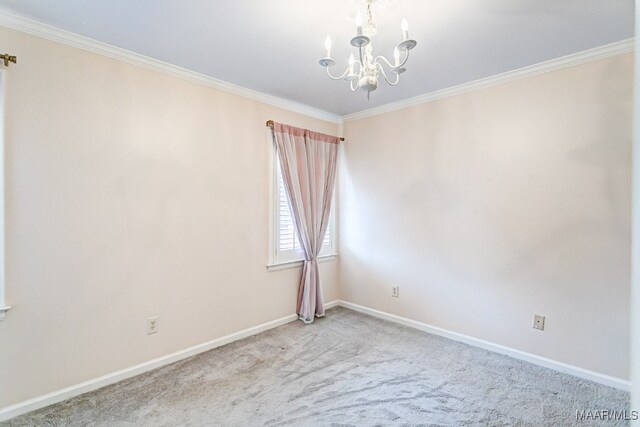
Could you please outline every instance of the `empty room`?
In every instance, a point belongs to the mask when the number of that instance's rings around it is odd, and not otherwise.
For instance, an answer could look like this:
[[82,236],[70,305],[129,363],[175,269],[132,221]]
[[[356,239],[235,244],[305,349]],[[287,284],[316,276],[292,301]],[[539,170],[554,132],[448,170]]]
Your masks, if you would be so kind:
[[0,0],[0,426],[640,426],[640,89],[640,63],[633,50],[638,14],[634,0]]

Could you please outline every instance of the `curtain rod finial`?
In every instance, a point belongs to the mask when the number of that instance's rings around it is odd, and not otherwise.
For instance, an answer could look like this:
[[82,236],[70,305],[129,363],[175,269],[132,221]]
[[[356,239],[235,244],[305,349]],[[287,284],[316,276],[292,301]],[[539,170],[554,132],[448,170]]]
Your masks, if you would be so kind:
[[0,56],[0,60],[3,60],[5,66],[9,66],[9,64],[10,62],[16,64],[17,62],[17,57],[13,55],[10,55],[6,53],[1,55]]

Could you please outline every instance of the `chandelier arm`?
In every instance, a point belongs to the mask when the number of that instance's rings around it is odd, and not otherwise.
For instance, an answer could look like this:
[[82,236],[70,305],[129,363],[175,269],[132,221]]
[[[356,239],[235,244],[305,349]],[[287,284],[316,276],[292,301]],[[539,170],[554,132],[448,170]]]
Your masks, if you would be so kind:
[[388,78],[384,70],[384,69],[380,63],[377,63],[377,65],[384,79],[389,85],[394,86],[398,84],[399,82],[400,77],[399,74],[396,74],[396,78],[395,82],[392,83]]
[[397,66],[391,63],[382,55],[378,55],[375,59],[374,63],[381,65],[381,64],[380,60],[384,61],[391,69],[396,68],[403,67],[406,63],[408,61],[409,55],[409,50],[405,50],[406,54],[404,59],[403,62],[398,65]]
[[358,65],[358,69],[357,73],[355,70],[355,65],[354,68],[354,75],[358,75],[359,76],[362,72],[364,68],[364,64],[357,60],[353,63]]
[[343,74],[341,76],[337,77],[332,76],[329,70],[329,67],[326,67],[327,74],[331,79],[336,80],[342,80],[347,75],[349,71],[349,67],[347,67],[347,68]]
[[355,86],[354,85],[354,80],[351,80],[349,83],[351,91],[354,92],[358,89],[358,87],[357,82]]
[[387,63],[390,68],[395,68],[395,65],[391,64],[384,56],[380,55],[379,55],[375,58],[374,63],[380,63],[380,59]]
[[405,65],[409,58],[409,50],[405,50],[406,54],[404,61],[397,67],[403,67]]

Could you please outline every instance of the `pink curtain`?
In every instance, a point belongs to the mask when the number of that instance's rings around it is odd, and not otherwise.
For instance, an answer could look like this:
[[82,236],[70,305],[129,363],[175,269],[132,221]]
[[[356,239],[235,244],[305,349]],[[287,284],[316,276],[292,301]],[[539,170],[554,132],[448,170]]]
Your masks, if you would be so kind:
[[291,213],[305,257],[302,275],[298,293],[297,310],[300,319],[307,323],[312,323],[315,317],[324,317],[324,304],[317,259],[322,246],[329,220],[331,205],[335,184],[338,153],[340,138],[286,125],[273,123],[273,137],[280,163],[284,185],[291,209]]

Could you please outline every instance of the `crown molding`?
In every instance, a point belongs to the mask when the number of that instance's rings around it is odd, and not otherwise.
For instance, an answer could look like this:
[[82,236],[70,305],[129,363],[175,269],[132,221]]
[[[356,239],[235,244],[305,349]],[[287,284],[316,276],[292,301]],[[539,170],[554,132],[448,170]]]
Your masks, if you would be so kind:
[[177,78],[213,88],[269,105],[337,124],[341,122],[340,116],[336,114],[293,101],[246,88],[224,81],[181,67],[140,54],[83,36],[18,15],[4,8],[0,8],[0,25],[8,28],[81,49],[165,74]]
[[634,39],[630,38],[624,40],[568,55],[514,70],[428,93],[342,116],[342,121],[347,122],[382,114],[470,92],[542,74],[621,54],[633,51]]
[[342,116],[307,105],[246,88],[227,82],[181,67],[121,48],[48,25],[19,15],[0,7],[0,25],[9,28],[70,46],[78,48],[198,84],[210,87],[269,105],[340,125],[343,123],[386,113],[517,80],[633,51],[634,39],[631,38],[521,68],[443,89]]

